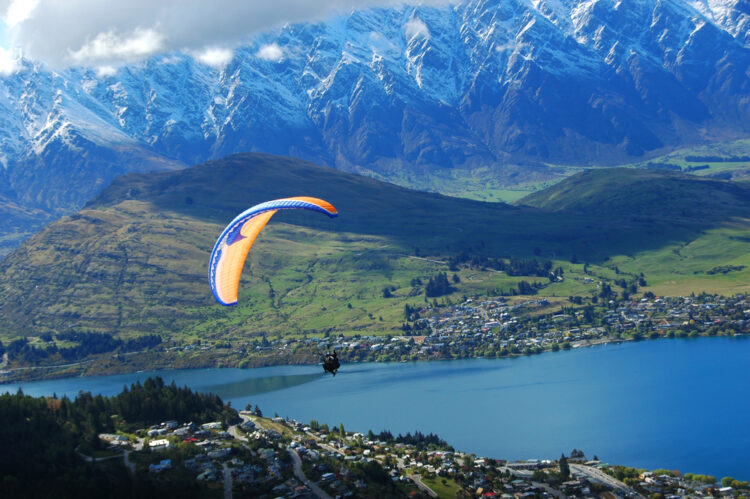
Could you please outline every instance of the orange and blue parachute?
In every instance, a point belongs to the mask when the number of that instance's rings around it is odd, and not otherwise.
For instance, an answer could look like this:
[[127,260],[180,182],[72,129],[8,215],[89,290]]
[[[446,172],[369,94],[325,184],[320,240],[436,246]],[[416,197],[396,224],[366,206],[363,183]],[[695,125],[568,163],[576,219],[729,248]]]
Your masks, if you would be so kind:
[[311,197],[291,197],[265,202],[254,206],[245,211],[232,220],[219,237],[212,252],[209,265],[208,278],[213,295],[219,303],[225,306],[235,305],[237,301],[240,276],[249,251],[258,235],[270,219],[278,210],[289,209],[304,209],[321,212],[331,217],[336,217],[338,213],[335,207],[326,201]]

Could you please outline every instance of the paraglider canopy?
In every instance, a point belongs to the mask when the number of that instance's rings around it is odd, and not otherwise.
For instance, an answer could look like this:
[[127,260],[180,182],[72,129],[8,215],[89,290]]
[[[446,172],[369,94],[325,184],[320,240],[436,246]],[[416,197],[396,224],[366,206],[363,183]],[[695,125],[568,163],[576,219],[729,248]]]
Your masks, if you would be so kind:
[[237,301],[239,282],[243,267],[249,251],[258,235],[276,211],[284,209],[303,209],[321,212],[331,217],[336,217],[338,213],[334,206],[323,200],[311,197],[291,197],[265,202],[254,206],[243,212],[230,222],[218,238],[212,252],[209,264],[208,276],[211,289],[214,296],[219,303],[225,306],[235,305]]

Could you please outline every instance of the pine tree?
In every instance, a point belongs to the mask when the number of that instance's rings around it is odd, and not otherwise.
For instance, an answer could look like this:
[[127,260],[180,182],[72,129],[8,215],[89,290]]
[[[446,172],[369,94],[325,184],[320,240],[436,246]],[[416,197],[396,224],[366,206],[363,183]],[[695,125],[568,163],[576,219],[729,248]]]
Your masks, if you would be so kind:
[[560,458],[559,463],[560,475],[564,478],[568,478],[570,475],[570,470],[566,456],[563,453]]

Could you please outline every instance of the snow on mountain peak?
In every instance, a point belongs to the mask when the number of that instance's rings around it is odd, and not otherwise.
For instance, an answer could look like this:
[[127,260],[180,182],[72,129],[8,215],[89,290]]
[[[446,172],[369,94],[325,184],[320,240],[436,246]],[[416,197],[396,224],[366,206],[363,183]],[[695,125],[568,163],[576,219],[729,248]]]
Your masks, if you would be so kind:
[[176,52],[113,68],[74,68],[56,73],[42,63],[22,59],[14,73],[0,77],[0,162],[10,169],[63,149],[102,148],[101,155],[120,147],[144,150],[158,157],[193,163],[230,153],[255,150],[292,155],[345,168],[402,168],[404,164],[449,167],[474,161],[484,165],[510,156],[575,161],[594,160],[597,154],[641,155],[675,141],[692,123],[705,130],[709,118],[726,127],[743,127],[749,112],[739,95],[749,95],[750,37],[747,0],[466,0],[455,4],[355,10],[319,23],[289,24],[257,36],[242,47],[197,54]]

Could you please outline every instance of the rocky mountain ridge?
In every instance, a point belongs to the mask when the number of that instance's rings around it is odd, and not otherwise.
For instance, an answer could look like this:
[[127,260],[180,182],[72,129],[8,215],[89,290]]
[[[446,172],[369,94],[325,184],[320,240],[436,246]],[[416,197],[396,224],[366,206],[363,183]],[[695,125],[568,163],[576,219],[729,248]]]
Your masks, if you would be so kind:
[[419,175],[452,168],[492,167],[498,176],[544,174],[544,164],[607,164],[648,156],[665,149],[699,141],[746,136],[750,129],[750,25],[747,0],[467,0],[442,7],[373,8],[339,15],[321,23],[293,24],[255,37],[235,50],[233,59],[221,68],[209,67],[182,53],[169,54],[113,69],[71,68],[57,71],[38,61],[21,60],[18,72],[0,79],[0,157],[3,181],[0,193],[20,205],[58,215],[79,207],[121,172],[178,168],[235,152],[258,151],[287,155],[414,184]]

